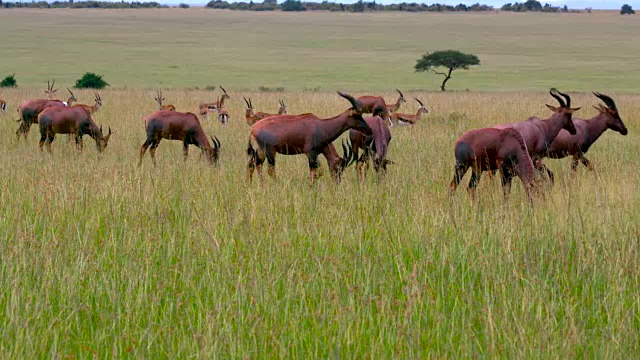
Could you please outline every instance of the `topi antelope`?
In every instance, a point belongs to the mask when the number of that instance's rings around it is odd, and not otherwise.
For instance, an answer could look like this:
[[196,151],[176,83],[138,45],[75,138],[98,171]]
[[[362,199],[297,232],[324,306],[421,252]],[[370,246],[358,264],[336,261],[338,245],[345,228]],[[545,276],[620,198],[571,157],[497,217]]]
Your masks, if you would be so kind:
[[[606,95],[594,92],[595,96],[604,102],[606,106],[599,104],[596,108],[599,113],[595,116],[588,120],[580,119],[572,119],[576,130],[576,134],[572,135],[567,131],[563,129],[553,141],[549,147],[547,156],[556,159],[572,156],[572,162],[571,169],[575,172],[580,162],[590,170],[592,170],[592,163],[583,156],[598,138],[608,129],[615,131],[624,136],[627,136],[628,131],[624,123],[620,117],[617,107],[613,99]],[[554,177],[552,172],[544,166],[550,179],[553,181]]]
[[413,125],[417,123],[421,119],[423,115],[428,113],[428,110],[420,100],[416,98],[414,98],[420,105],[415,115],[413,114],[394,113],[390,115],[392,124],[400,125],[404,125],[408,124]]
[[[357,130],[353,129],[349,130],[349,138],[351,142],[354,158],[357,162],[356,167],[358,178],[361,182],[365,178],[370,159],[373,159],[374,168],[377,173],[385,175],[387,164],[392,164],[394,163],[386,158],[390,141],[392,137],[386,121],[381,117],[376,115],[372,117],[368,117],[364,119],[372,131],[372,135],[368,136]],[[363,149],[363,155],[358,159],[358,150]]]
[[224,88],[220,85],[219,87],[223,90],[223,95],[221,95],[218,99],[217,103],[216,110],[218,114],[218,119],[223,125],[227,124],[229,119],[229,115],[228,111],[224,106],[225,99],[230,99],[229,95],[228,94]]
[[172,104],[167,105],[163,105],[163,102],[165,99],[162,94],[162,90],[160,89],[156,91],[157,96],[153,99],[157,102],[158,106],[158,110],[176,111],[174,110],[176,110],[175,106]]
[[247,171],[247,179],[251,181],[254,170],[258,169],[258,174],[262,175],[262,166],[266,158],[269,166],[268,174],[275,179],[275,162],[276,154],[290,155],[307,154],[312,185],[317,177],[318,155],[327,152],[327,147],[338,137],[347,130],[354,128],[361,131],[367,135],[371,135],[372,131],[362,117],[362,108],[359,102],[350,95],[338,92],[340,96],[346,99],[351,103],[352,107],[338,115],[327,119],[322,119],[310,113],[298,115],[285,115],[273,116],[262,120],[251,126],[250,137],[247,152],[249,156],[249,161]]
[[100,95],[96,92],[94,92],[94,105],[78,104],[72,106],[77,107],[81,107],[85,109],[91,114],[98,112],[102,105],[102,99]]
[[53,97],[55,93],[56,93],[58,89],[54,89],[55,82],[55,78],[51,84],[49,80],[47,82],[47,90],[44,90],[45,94],[47,94],[47,96],[49,100],[53,100]]
[[[530,156],[539,172],[544,171],[543,164],[539,161],[546,156],[550,145],[562,129],[567,130],[571,135],[576,135],[576,129],[572,121],[572,114],[581,108],[571,108],[571,99],[569,95],[561,93],[554,88],[550,90],[550,95],[556,99],[560,105],[558,108],[551,105],[545,105],[554,113],[548,118],[543,120],[536,117],[532,117],[527,120],[515,123],[503,124],[493,127],[499,129],[514,128],[521,134],[526,144]],[[566,102],[560,96],[566,100]]]
[[[38,122],[38,115],[46,108],[54,106],[65,106],[77,101],[74,94],[69,90],[71,96],[68,98],[67,102],[60,100],[40,99],[28,100],[22,103],[17,109],[20,119],[19,118],[20,125],[16,132],[18,140],[21,134],[26,139],[31,127],[31,125]],[[48,86],[45,92],[49,97],[58,89],[53,90],[53,85],[48,82]],[[55,83],[54,79],[53,83]]]
[[146,150],[151,147],[150,152],[153,164],[156,165],[155,152],[159,144],[162,139],[178,140],[183,142],[183,149],[184,159],[186,162],[188,155],[188,149],[189,145],[194,145],[206,152],[209,163],[213,165],[217,165],[221,146],[220,142],[217,138],[211,137],[213,146],[210,145],[206,135],[198,118],[195,114],[172,111],[158,110],[149,115],[145,119],[145,127],[147,138],[140,150],[140,155],[139,166],[141,165]]
[[254,109],[250,97],[248,100],[243,97],[246,104],[245,118],[247,122],[247,124],[252,125],[261,120],[268,117],[278,115],[287,115],[287,109],[286,105],[283,100],[279,100],[280,107],[277,114],[273,114],[261,112],[254,113]]
[[454,177],[450,184],[450,194],[452,196],[468,169],[472,169],[471,179],[468,186],[468,191],[472,201],[475,201],[475,190],[480,179],[482,172],[500,170],[505,197],[509,192],[512,178],[515,174],[522,180],[528,200],[532,203],[531,190],[535,184],[535,172],[533,163],[524,140],[520,133],[512,128],[501,129],[491,128],[472,130],[462,135],[455,144],[455,156],[456,160]]
[[48,152],[51,153],[51,144],[54,140],[56,134],[73,134],[78,148],[82,151],[83,145],[82,139],[85,134],[90,136],[95,140],[98,152],[102,152],[107,146],[112,132],[109,127],[109,133],[105,136],[103,135],[102,128],[97,126],[87,110],[81,107],[75,107],[53,106],[42,111],[38,116],[38,120],[41,136],[39,144],[41,152],[43,145],[46,145]]

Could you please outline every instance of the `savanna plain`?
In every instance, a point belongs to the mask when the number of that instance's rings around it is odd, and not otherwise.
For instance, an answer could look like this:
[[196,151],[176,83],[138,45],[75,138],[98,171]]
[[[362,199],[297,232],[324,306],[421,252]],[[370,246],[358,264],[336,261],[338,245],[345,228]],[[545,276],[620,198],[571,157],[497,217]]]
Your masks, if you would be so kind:
[[[0,10],[0,32],[5,35],[0,58],[0,75],[15,73],[20,87],[0,90],[9,105],[0,122],[0,358],[291,358],[626,357],[640,354],[639,235],[638,158],[640,43],[630,38],[640,30],[638,19],[609,13],[577,14],[301,14],[228,12],[194,8],[151,10]],[[376,93],[395,100],[395,87],[424,101],[430,113],[414,126],[393,128],[389,156],[395,163],[383,179],[370,172],[361,184],[351,166],[340,184],[333,183],[323,162],[324,175],[310,188],[305,156],[277,158],[278,180],[245,181],[247,133],[242,96],[250,97],[257,110],[275,112],[278,99],[285,99],[291,114],[311,112],[326,118],[350,106],[334,90],[355,94]],[[589,118],[596,115],[594,90],[613,97],[630,134],[605,133],[587,155],[596,169],[570,172],[570,160],[546,160],[557,180],[530,208],[517,179],[510,197],[504,200],[498,178],[483,177],[474,206],[462,186],[451,199],[447,189],[453,175],[455,139],[468,130],[550,114],[543,104],[555,102],[546,92],[552,86],[569,93],[580,110],[574,117]],[[105,152],[99,156],[89,137],[81,153],[62,135],[52,144],[53,155],[38,151],[38,127],[34,125],[26,141],[15,139],[17,106],[22,101],[43,96],[47,79],[55,78],[60,97],[85,70],[103,74],[111,87],[100,91],[105,105],[92,118],[115,131]],[[166,99],[181,111],[197,111],[198,102],[212,101],[221,91],[202,89],[221,84],[229,91],[230,125],[203,120],[203,128],[222,142],[221,164],[210,168],[195,148],[183,163],[181,143],[165,140],[159,145],[155,168],[147,157],[138,168],[139,149],[146,138],[142,118],[155,109],[155,88],[163,87]],[[450,48],[478,54],[483,65],[468,71],[456,72],[449,84],[452,92],[438,93],[439,76],[413,73],[412,66],[423,52]],[[91,91],[74,90],[81,103],[91,103]],[[409,99],[400,112],[414,113],[417,104]],[[259,86],[284,88],[284,92],[257,92]]]

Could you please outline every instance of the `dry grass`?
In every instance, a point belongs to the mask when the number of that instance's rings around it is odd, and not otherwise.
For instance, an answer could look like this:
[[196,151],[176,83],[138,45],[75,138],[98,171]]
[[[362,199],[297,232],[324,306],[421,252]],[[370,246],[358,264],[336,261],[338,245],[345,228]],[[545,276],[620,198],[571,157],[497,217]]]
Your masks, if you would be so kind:
[[[396,162],[386,179],[358,184],[352,167],[341,185],[334,185],[326,175],[310,190],[305,157],[277,157],[279,179],[245,184],[247,127],[242,120],[242,95],[251,96],[257,110],[276,111],[278,98],[284,97],[292,114],[309,111],[325,117],[343,110],[348,104],[333,93],[288,93],[284,95],[230,92],[231,123],[226,129],[211,121],[203,126],[223,141],[220,168],[211,169],[195,150],[186,164],[181,161],[181,143],[164,141],[158,149],[159,166],[152,168],[149,158],[137,169],[138,150],[145,138],[141,117],[155,108],[152,90],[112,90],[102,92],[106,106],[94,117],[99,124],[110,125],[117,131],[102,157],[89,145],[81,154],[61,136],[53,143],[53,156],[38,152],[35,126],[27,142],[14,140],[14,113],[0,117],[1,168],[0,197],[0,356],[8,358],[60,357],[213,358],[329,358],[405,358],[489,356],[494,357],[622,357],[639,352],[638,194],[638,108],[636,96],[612,94],[630,131],[627,137],[607,132],[588,154],[598,171],[569,174],[569,160],[549,162],[559,181],[531,210],[517,181],[511,199],[503,200],[498,179],[484,178],[478,191],[479,205],[472,207],[463,187],[450,201],[446,188],[453,174],[453,142],[466,130],[548,113],[543,103],[553,101],[546,93],[409,93],[423,99],[432,113],[414,128],[394,128],[389,157]],[[199,102],[210,99],[212,93],[165,90],[165,97],[180,110],[195,110]],[[574,104],[584,107],[579,116],[593,116],[596,97],[575,93]],[[6,91],[10,104],[41,95],[39,89]],[[81,102],[92,99],[90,92],[77,91]],[[417,109],[415,104],[405,104],[407,112]]]

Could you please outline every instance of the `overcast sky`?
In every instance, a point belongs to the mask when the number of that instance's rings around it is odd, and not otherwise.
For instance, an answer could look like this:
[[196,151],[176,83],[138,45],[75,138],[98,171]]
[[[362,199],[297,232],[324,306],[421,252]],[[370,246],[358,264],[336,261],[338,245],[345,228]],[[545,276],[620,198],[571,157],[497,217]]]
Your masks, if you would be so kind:
[[[542,4],[549,3],[555,6],[562,6],[566,4],[569,8],[576,9],[583,9],[589,7],[596,9],[619,9],[625,3],[629,4],[636,10],[640,5],[637,1],[626,1],[604,0],[600,1],[590,0],[569,0],[565,1],[555,0],[539,0]],[[518,2],[522,3],[527,0],[487,0],[483,1],[479,0],[468,1],[460,0],[430,0],[426,1],[414,0],[376,0],[376,2],[384,4],[405,2],[409,3],[413,2],[430,4],[437,3],[455,5],[462,3],[468,5],[476,3],[486,4],[496,7],[500,7],[506,3],[511,2],[513,3]],[[169,4],[183,2],[191,4],[206,4],[209,0],[186,0],[182,1],[176,0],[154,0],[164,4]],[[353,3],[359,0],[327,0],[331,2]],[[251,1],[249,0],[225,0],[230,2],[239,1]],[[302,0],[305,1],[313,1],[320,2],[323,0]],[[261,0],[254,0],[254,2],[261,2]],[[279,4],[285,0],[278,0]],[[142,0],[146,2],[151,0]],[[363,0],[367,2],[372,0]]]

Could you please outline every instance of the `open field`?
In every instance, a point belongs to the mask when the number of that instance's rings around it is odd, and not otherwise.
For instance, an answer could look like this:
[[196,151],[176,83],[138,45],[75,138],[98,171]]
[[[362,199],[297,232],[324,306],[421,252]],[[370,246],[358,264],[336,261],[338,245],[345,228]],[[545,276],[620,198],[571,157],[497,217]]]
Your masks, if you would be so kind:
[[[219,169],[210,169],[194,149],[187,164],[181,162],[181,143],[164,141],[158,149],[159,166],[153,169],[148,155],[141,170],[135,166],[144,136],[141,116],[153,109],[152,91],[104,91],[105,107],[95,117],[97,122],[118,130],[101,158],[89,138],[82,155],[60,135],[53,145],[54,156],[38,152],[35,126],[27,142],[16,142],[13,133],[17,125],[6,115],[0,125],[2,152],[0,271],[0,325],[2,358],[67,355],[109,357],[236,357],[457,357],[476,354],[528,357],[535,354],[570,356],[615,357],[639,351],[638,243],[640,199],[637,194],[638,110],[637,97],[614,95],[630,131],[627,137],[607,132],[589,154],[598,171],[589,174],[583,167],[575,177],[569,174],[569,161],[548,161],[560,180],[545,199],[537,199],[534,211],[528,209],[519,180],[510,199],[503,201],[498,179],[484,178],[479,189],[480,203],[474,210],[463,187],[450,203],[446,194],[453,171],[453,142],[465,130],[549,112],[542,104],[552,99],[543,93],[414,94],[426,100],[433,114],[414,128],[395,128],[389,157],[396,162],[385,181],[357,184],[354,168],[349,168],[342,185],[334,185],[326,174],[312,190],[308,187],[305,157],[278,157],[279,181],[244,183],[247,126],[238,118],[242,112],[240,93],[231,93],[231,124],[223,130],[217,123],[205,123],[206,130],[222,139],[223,152]],[[325,116],[342,111],[347,103],[335,94],[286,94],[291,112],[309,110]],[[194,108],[207,92],[166,91],[165,96],[180,108]],[[275,109],[276,95],[249,94],[257,108]],[[594,96],[576,95],[573,102],[584,107],[583,115],[593,116]],[[37,97],[38,91],[12,91],[10,99]],[[90,100],[89,92],[79,92],[80,99]]]
[[[361,358],[560,357],[619,358],[640,353],[639,236],[640,232],[639,155],[640,102],[634,87],[640,76],[635,58],[640,47],[622,35],[639,26],[635,19],[607,14],[578,15],[482,14],[262,14],[192,10],[150,11],[0,11],[0,30],[12,29],[0,60],[0,71],[16,72],[23,87],[0,92],[10,105],[7,114],[0,114],[0,284],[0,358]],[[331,182],[323,159],[324,176],[310,189],[306,158],[278,156],[278,180],[245,182],[247,134],[242,96],[250,96],[257,110],[276,112],[278,99],[284,98],[292,114],[306,112],[328,117],[344,110],[348,103],[333,92],[337,87],[361,96],[363,88],[381,92],[390,101],[395,87],[424,100],[431,113],[415,127],[394,128],[389,157],[395,163],[383,181],[371,176],[359,185],[352,166],[339,186]],[[547,160],[558,182],[530,208],[518,179],[508,200],[503,200],[499,179],[484,177],[478,190],[479,204],[472,206],[465,189],[469,174],[452,200],[446,195],[453,173],[455,140],[466,130],[550,114],[544,105],[554,101],[545,91],[550,85],[569,92],[581,118],[595,116],[596,97],[579,91],[596,90],[614,97],[630,134],[605,133],[587,154],[597,171],[570,174],[570,160]],[[43,82],[55,76],[61,89],[86,70],[104,73],[114,88],[100,92],[106,104],[93,119],[117,131],[100,157],[89,137],[81,154],[61,135],[55,139],[52,156],[38,151],[38,127],[33,125],[27,142],[15,138],[16,103],[42,96]],[[181,143],[163,140],[158,149],[158,167],[152,167],[149,155],[138,169],[138,151],[145,138],[142,117],[155,109],[153,86],[165,86],[164,97],[182,111],[196,111],[198,103],[211,100],[214,93],[185,89],[221,83],[229,90],[231,122],[225,129],[216,122],[204,122],[205,130],[222,141],[221,163],[216,169],[209,167],[195,148],[183,164]],[[458,45],[481,56],[483,66],[453,78],[451,88],[486,91],[438,93],[438,78],[410,72],[415,58],[431,46]],[[258,85],[285,86],[289,91],[278,94],[254,92]],[[93,99],[89,90],[75,93],[84,104]],[[45,34],[37,46],[19,42]],[[400,111],[413,112],[417,105],[411,100]],[[67,52],[47,55],[57,43]],[[321,92],[302,92],[305,87],[321,86]],[[606,55],[589,59],[572,54],[599,54]],[[322,25],[328,18],[343,28]]]
[[640,33],[640,18],[622,16],[606,12],[589,14],[489,14],[423,14],[389,13],[367,14],[308,13],[300,14],[217,11],[200,8],[191,9],[123,10],[54,9],[48,10],[0,10],[0,33],[9,34],[0,57],[0,73],[17,73],[20,85],[31,87],[42,85],[46,78],[55,76],[61,84],[72,84],[83,72],[100,72],[113,87],[201,87],[222,84],[236,90],[256,90],[258,86],[283,86],[289,90],[320,87],[324,91],[341,89],[389,91],[394,88],[436,90],[441,77],[431,74],[416,74],[413,69],[416,59],[426,52],[451,48],[478,54],[483,65],[466,72],[455,73],[449,88],[491,91],[524,90],[543,90],[553,86],[580,91],[614,91],[635,92],[640,81],[640,43],[631,35]]

